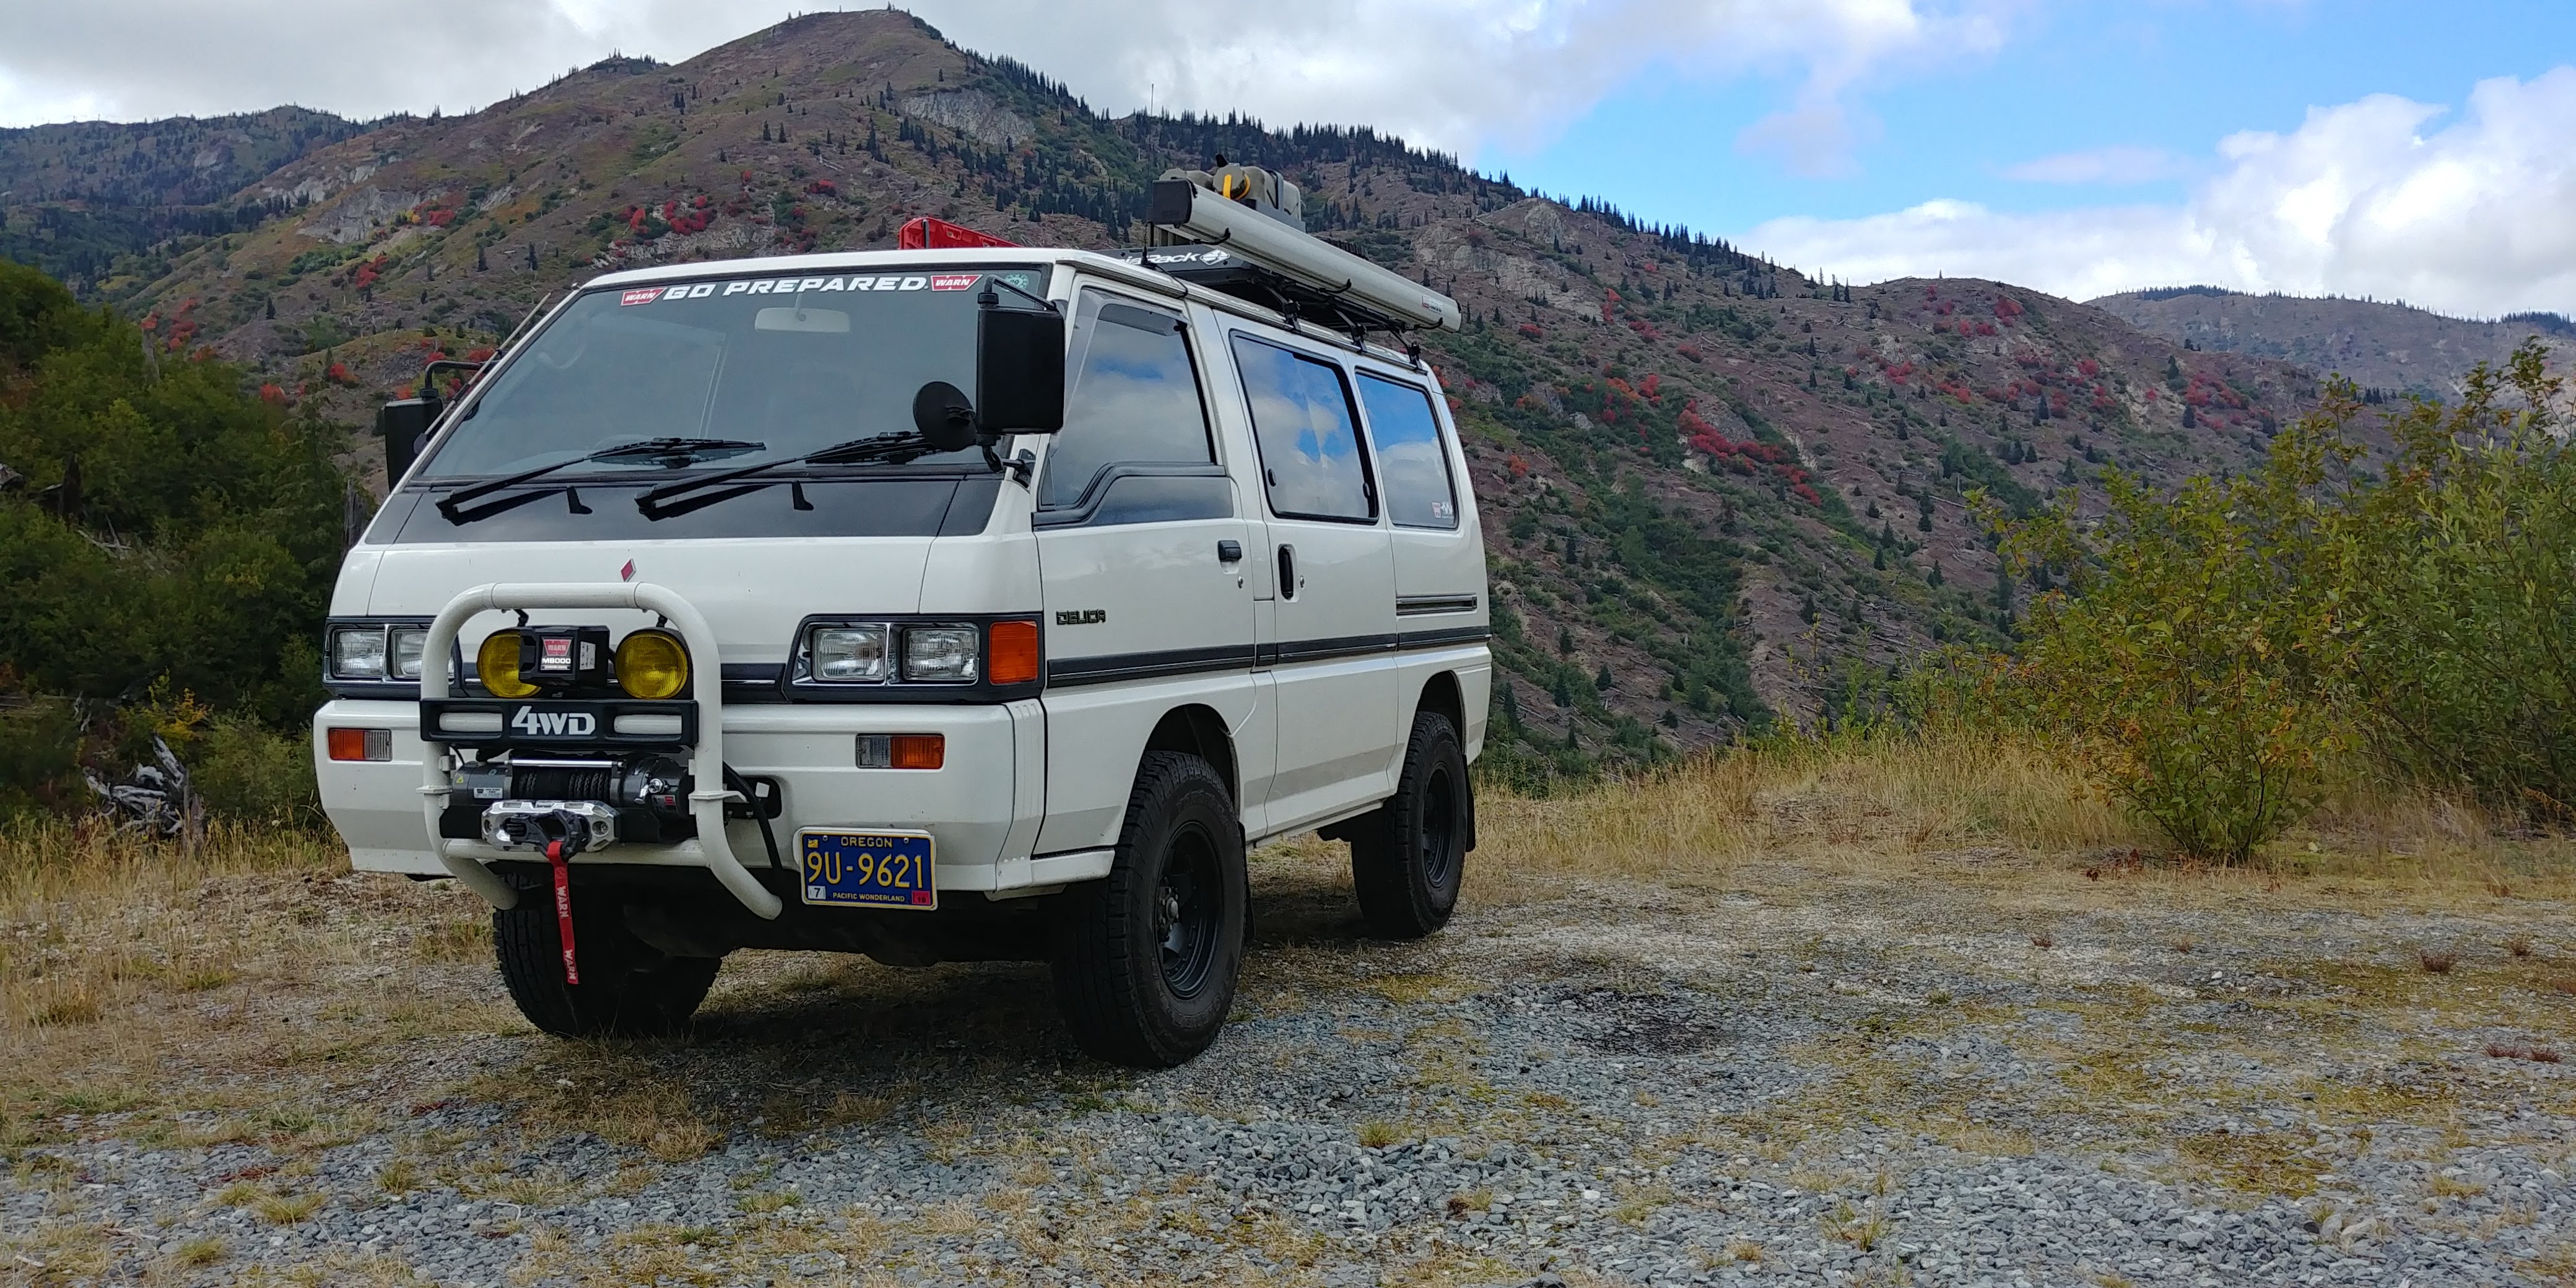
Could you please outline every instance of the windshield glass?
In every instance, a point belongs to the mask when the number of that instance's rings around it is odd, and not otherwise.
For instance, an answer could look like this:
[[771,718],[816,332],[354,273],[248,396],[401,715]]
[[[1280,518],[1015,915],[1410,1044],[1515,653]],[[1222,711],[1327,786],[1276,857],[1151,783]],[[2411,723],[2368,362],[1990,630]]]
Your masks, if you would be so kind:
[[[985,273],[915,269],[904,273],[746,277],[587,293],[567,308],[483,392],[470,417],[455,428],[421,469],[426,477],[470,477],[513,473],[649,439],[723,439],[764,445],[707,462],[722,469],[789,459],[856,438],[910,432],[914,394],[928,381],[944,381],[973,390],[977,302]],[[585,464],[579,469],[615,472],[669,468],[669,459],[641,456]],[[1044,269],[1007,269],[996,276],[1031,293],[1044,292]],[[980,450],[922,455],[917,464],[981,467]]]

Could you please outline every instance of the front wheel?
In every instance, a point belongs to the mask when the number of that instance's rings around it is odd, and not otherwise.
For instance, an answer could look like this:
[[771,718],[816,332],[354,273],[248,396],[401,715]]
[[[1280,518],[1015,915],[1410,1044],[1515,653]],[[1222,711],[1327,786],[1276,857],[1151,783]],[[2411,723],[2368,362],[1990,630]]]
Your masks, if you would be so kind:
[[551,885],[521,885],[518,905],[493,912],[493,936],[500,974],[523,1015],[540,1030],[559,1037],[664,1036],[683,1028],[705,996],[721,968],[721,959],[670,956],[650,947],[625,927],[621,903],[598,894],[573,900],[574,944],[581,984],[567,984]]
[[1396,794],[1372,814],[1359,819],[1348,830],[1356,895],[1371,933],[1381,938],[1408,939],[1424,937],[1439,929],[1451,916],[1461,889],[1466,852],[1473,846],[1473,799],[1466,759],[1456,731],[1446,714],[1425,711],[1415,718]]
[[1179,753],[1148,752],[1139,770],[1110,875],[1067,892],[1058,923],[1054,975],[1063,1016],[1079,1047],[1098,1059],[1138,1067],[1173,1067],[1190,1059],[1210,1045],[1230,1011],[1246,937],[1248,890],[1242,835],[1228,787],[1204,760]]

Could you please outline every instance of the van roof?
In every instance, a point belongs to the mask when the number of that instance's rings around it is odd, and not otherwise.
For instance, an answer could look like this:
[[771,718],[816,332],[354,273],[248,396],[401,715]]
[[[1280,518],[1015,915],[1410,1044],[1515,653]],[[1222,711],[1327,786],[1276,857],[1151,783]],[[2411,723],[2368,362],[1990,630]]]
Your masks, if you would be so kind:
[[[1069,248],[996,248],[851,251],[690,262],[617,271],[580,283],[577,290],[604,289],[671,281],[776,273],[978,266],[1047,267],[1062,264],[1171,297],[1187,299],[1298,335],[1329,335],[1337,345],[1350,346],[1347,335],[1296,322],[1258,303],[1198,286],[1110,255]],[[1417,366],[1408,355],[1378,343],[1363,345],[1368,356],[1401,366]]]

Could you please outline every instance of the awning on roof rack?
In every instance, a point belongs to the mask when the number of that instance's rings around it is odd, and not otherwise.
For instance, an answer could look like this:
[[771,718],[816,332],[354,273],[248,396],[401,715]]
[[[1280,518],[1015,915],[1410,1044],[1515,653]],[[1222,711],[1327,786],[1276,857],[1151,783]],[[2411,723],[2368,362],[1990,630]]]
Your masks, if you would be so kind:
[[1356,335],[1372,331],[1399,333],[1417,329],[1417,324],[1373,308],[1348,294],[1324,291],[1217,246],[1186,244],[1129,249],[1119,252],[1123,259],[1161,271],[1179,280],[1257,303],[1306,323]]
[[[1276,218],[1186,178],[1165,178],[1151,188],[1148,222],[1187,242],[1132,252],[1130,257],[1216,289],[1268,304],[1303,320],[1344,329],[1461,329],[1462,312],[1452,299],[1388,269],[1314,237]],[[1174,252],[1196,255],[1166,264],[1163,257]]]

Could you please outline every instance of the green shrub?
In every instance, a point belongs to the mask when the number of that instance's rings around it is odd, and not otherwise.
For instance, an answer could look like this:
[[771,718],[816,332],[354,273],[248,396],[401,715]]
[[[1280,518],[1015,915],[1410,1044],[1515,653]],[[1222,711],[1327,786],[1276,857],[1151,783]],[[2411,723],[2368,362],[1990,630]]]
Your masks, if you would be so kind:
[[[0,704],[10,704],[0,736],[0,808],[85,804],[86,791],[64,791],[64,699],[84,704],[70,756],[121,771],[163,720],[149,710],[169,696],[300,738],[320,696],[315,643],[343,549],[352,481],[336,460],[349,441],[343,428],[287,413],[253,395],[240,368],[170,352],[166,340],[108,312],[81,310],[57,284],[22,266],[0,263],[0,461],[25,480],[0,495]],[[221,740],[245,809],[271,811],[295,791],[265,784],[273,777],[237,731]]]
[[0,824],[20,815],[58,808],[87,794],[78,777],[78,757],[81,741],[79,723],[69,701],[40,697],[0,706]]
[[2346,651],[2335,604],[2336,553],[2319,495],[2320,484],[2351,455],[2322,416],[2279,436],[2265,467],[2230,482],[2193,479],[2166,497],[2115,469],[2105,472],[2109,512],[2088,530],[2067,505],[2011,528],[2003,549],[2020,568],[2054,565],[2068,572],[2071,591],[2044,594],[2033,603],[2018,669],[2032,708],[2113,793],[2191,857],[2242,863],[2317,803],[2330,757],[2348,741],[2337,698]]
[[2561,383],[2545,375],[2535,342],[2518,351],[2502,374],[2480,368],[2451,409],[2418,401],[2387,419],[2396,457],[2381,477],[2354,488],[2343,509],[2342,538],[2348,554],[2340,579],[2346,627],[2354,639],[2353,712],[2379,762],[2400,774],[2542,816],[2576,817],[2576,455],[2562,436]]
[[2383,421],[2391,449],[2369,453],[2355,429],[2364,407],[2348,382],[2332,387],[2318,410],[2279,435],[2264,466],[2232,481],[2191,480],[2171,495],[2155,495],[2116,470],[2106,472],[2110,511],[2088,528],[2067,507],[2009,528],[2004,549],[2022,570],[2064,569],[2068,586],[2035,602],[2018,658],[1937,668],[1914,684],[1918,710],[1970,722],[2028,722],[2060,734],[2105,786],[2192,856],[2241,862],[2310,808],[2349,751],[2394,777],[2565,821],[2576,810],[2576,453],[2563,433],[2562,389],[2532,342],[2502,372],[2480,367],[2454,406],[2415,401]]
[[189,764],[193,785],[212,813],[232,820],[293,826],[314,825],[321,817],[310,732],[281,732],[239,715],[215,716],[198,736]]

